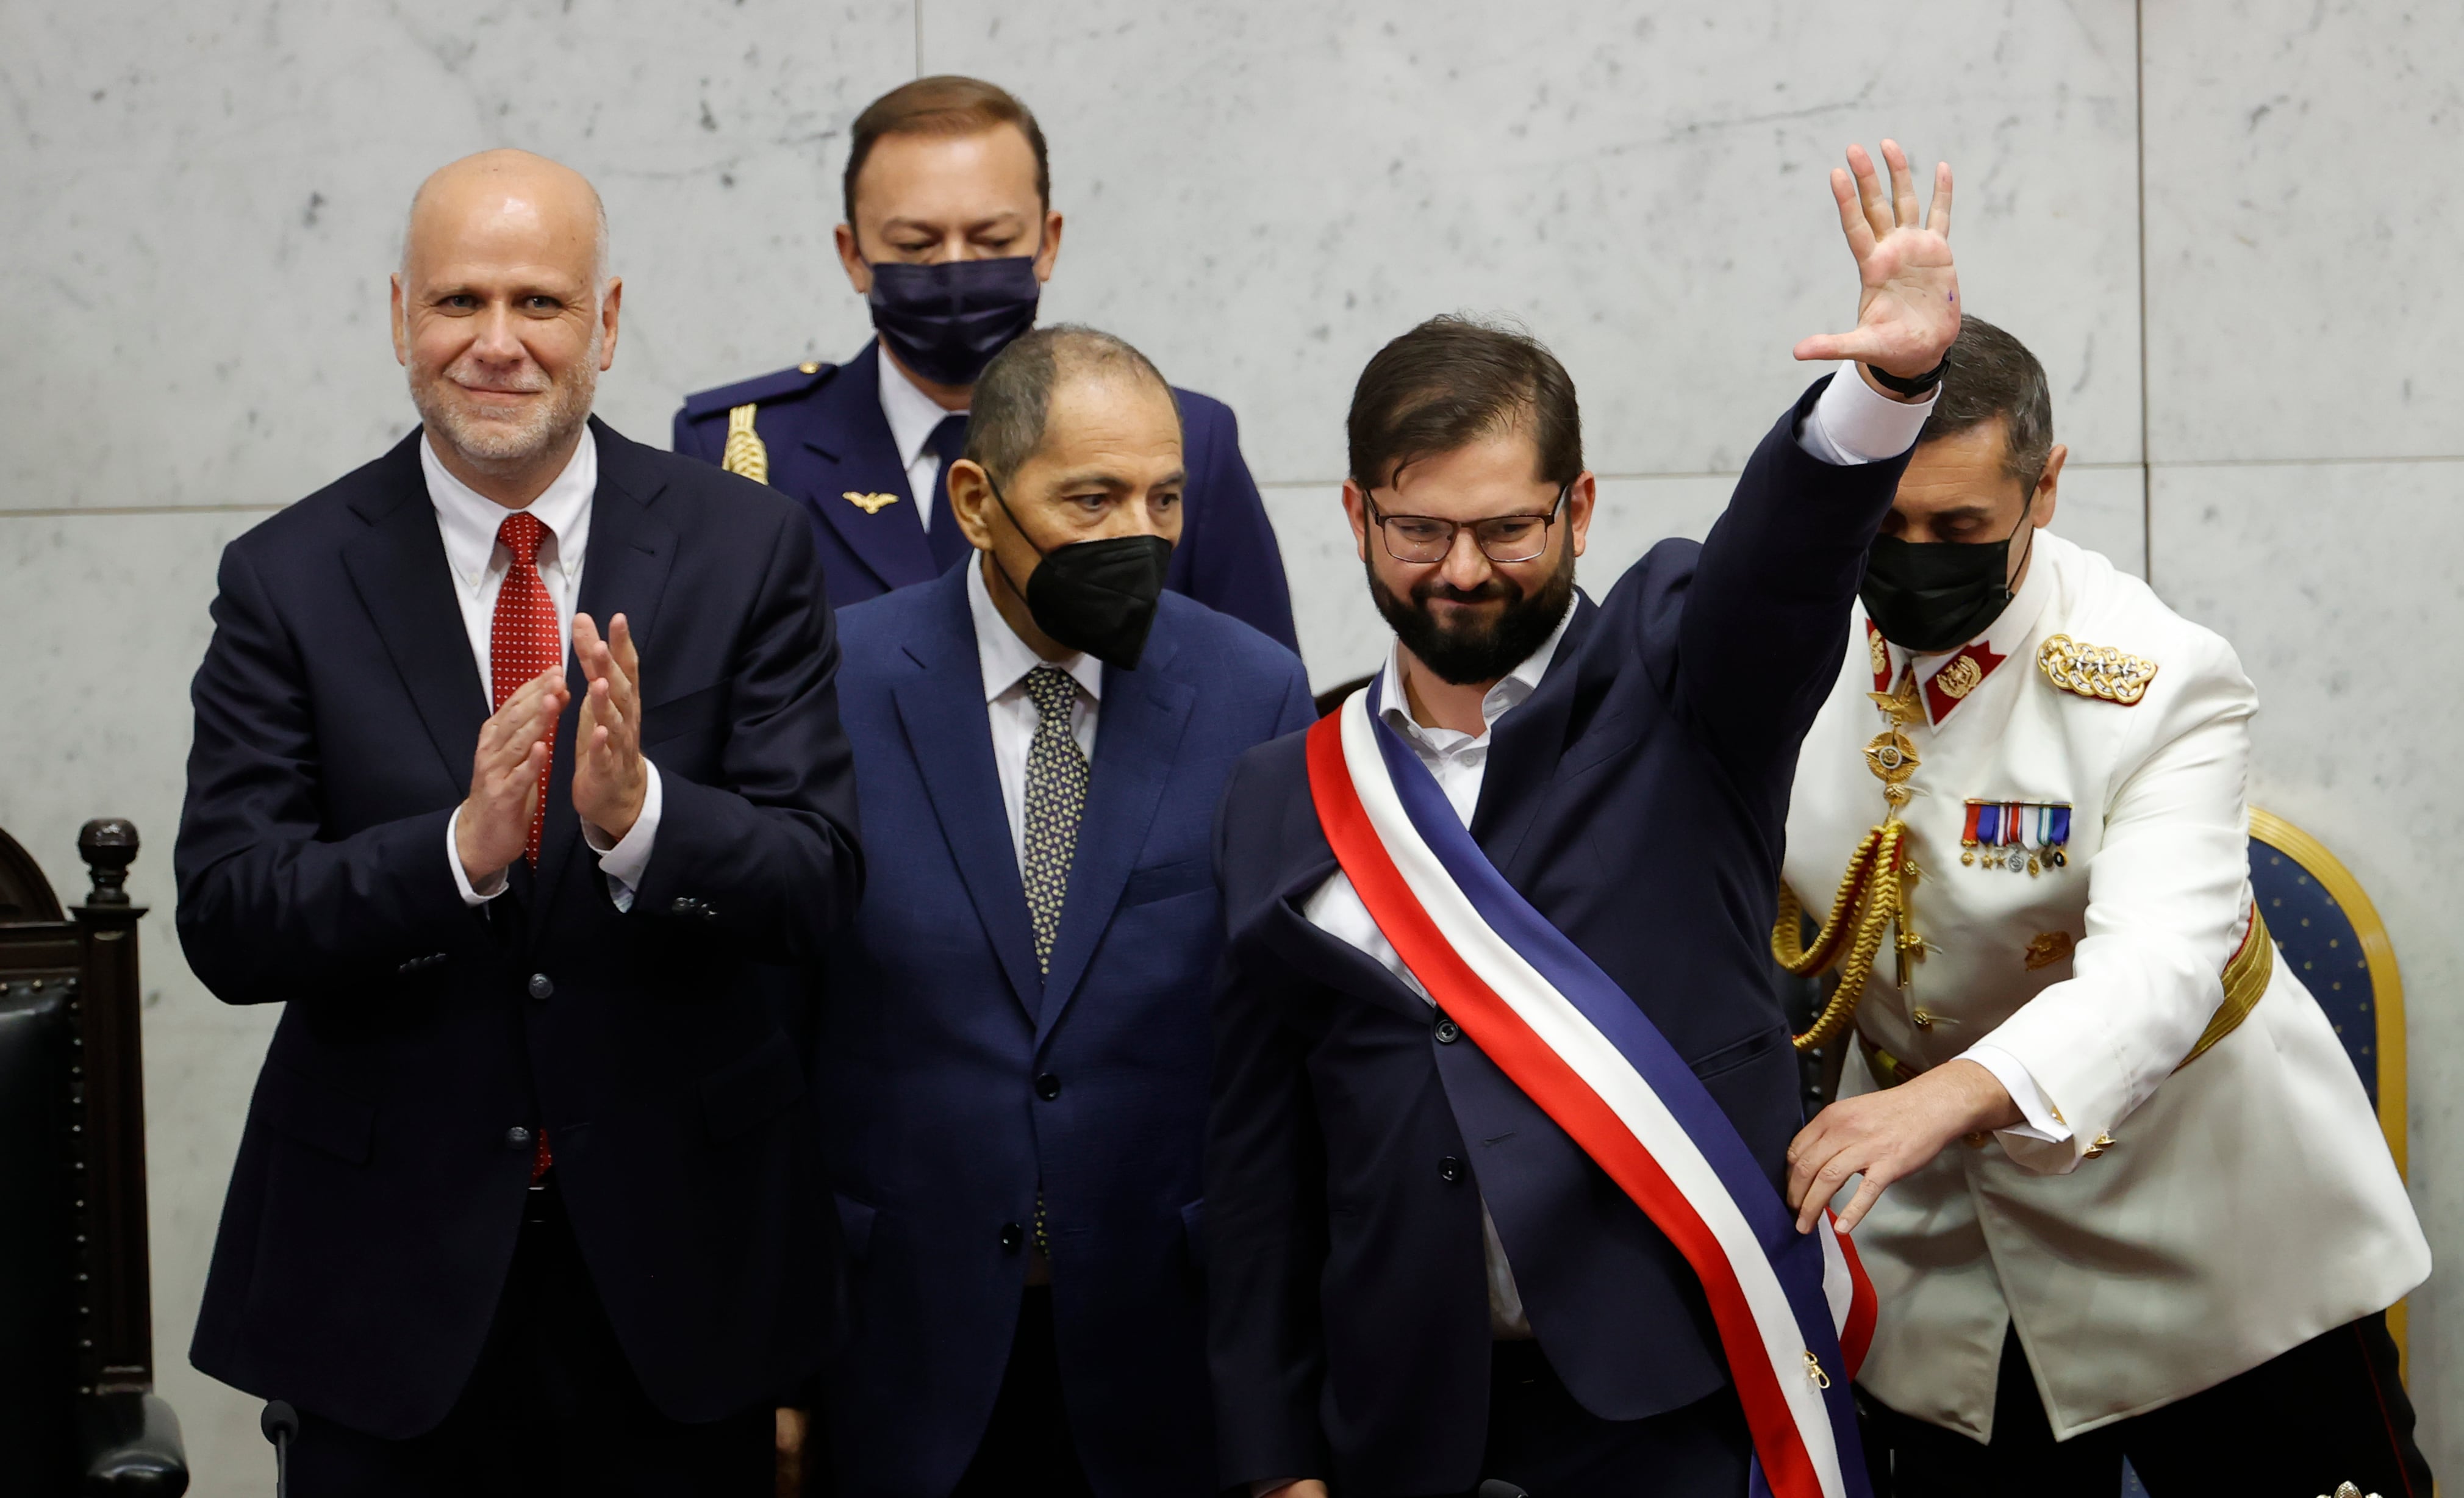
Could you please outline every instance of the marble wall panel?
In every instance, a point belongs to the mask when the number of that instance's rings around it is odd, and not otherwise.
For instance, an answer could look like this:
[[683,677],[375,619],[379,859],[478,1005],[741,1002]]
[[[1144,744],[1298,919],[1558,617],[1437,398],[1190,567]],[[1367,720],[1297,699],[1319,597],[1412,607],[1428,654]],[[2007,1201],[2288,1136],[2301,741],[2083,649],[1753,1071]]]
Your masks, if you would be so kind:
[[623,430],[660,445],[683,391],[856,346],[869,329],[829,250],[848,121],[868,99],[913,74],[913,7],[905,1],[693,0],[649,9],[599,0],[449,1],[413,7],[280,6],[239,0],[185,5],[0,7],[0,341],[16,353],[0,364],[0,508],[286,502],[372,455],[414,420],[387,342],[386,286],[410,192],[429,170],[470,150],[515,143],[561,157],[598,181],[607,204],[629,314],[600,408]]
[[2453,566],[2464,463],[2335,463],[2158,468],[2150,530],[2159,590],[2175,607],[2231,639],[2260,693],[2251,800],[2310,830],[2354,871],[2387,923],[2401,968],[2409,1021],[2410,1184],[2440,1269],[2412,1302],[2410,1377],[2432,1468],[2452,1473],[2464,1466],[2463,1297],[2452,1280],[2464,1249],[2464,942],[2455,914],[2464,904],[2464,803],[2453,794],[2464,718],[2449,645],[2464,628],[2464,594]]
[[75,847],[77,827],[94,815],[124,815],[136,824],[143,845],[128,884],[134,899],[151,909],[140,927],[157,1385],[180,1416],[202,1498],[270,1491],[272,1456],[256,1427],[260,1402],[190,1370],[186,1357],[226,1184],[257,1069],[278,1010],[229,1007],[210,997],[186,967],[173,928],[172,855],[191,727],[187,687],[209,635],[214,557],[262,515],[185,511],[165,515],[0,516],[0,637],[8,641],[0,741],[0,824],[33,854],[63,899],[79,899],[88,883]]
[[1955,233],[1969,305],[2027,338],[2054,371],[2068,439],[2087,462],[2135,462],[2139,454],[2133,6],[2115,0],[2055,7],[1931,0],[1889,12],[1758,0],[1689,0],[1646,6],[1431,4],[1329,7],[1294,0],[1159,10],[1120,0],[1030,9],[979,0],[924,0],[921,68],[976,73],[1010,83],[1037,109],[1053,143],[1055,197],[1072,226],[1046,305],[1139,341],[1175,379],[1235,403],[1260,476],[1283,482],[1339,476],[1342,413],[1360,365],[1380,343],[1430,314],[1462,308],[1517,318],[1556,347],[1586,395],[1594,467],[1610,474],[1731,473],[1750,449],[1771,382],[1806,376],[1787,356],[1798,337],[1844,325],[1855,310],[1851,269],[1823,179],[1848,142],[1899,131],[1923,164],[1949,158],[1961,173]]
[[2464,7],[2388,0],[2172,0],[2145,7],[2147,312],[2150,448],[2159,461],[2464,454],[2464,369],[2454,353],[2464,330],[2464,297],[2454,275],[2464,217],[2453,168],[2464,150]]

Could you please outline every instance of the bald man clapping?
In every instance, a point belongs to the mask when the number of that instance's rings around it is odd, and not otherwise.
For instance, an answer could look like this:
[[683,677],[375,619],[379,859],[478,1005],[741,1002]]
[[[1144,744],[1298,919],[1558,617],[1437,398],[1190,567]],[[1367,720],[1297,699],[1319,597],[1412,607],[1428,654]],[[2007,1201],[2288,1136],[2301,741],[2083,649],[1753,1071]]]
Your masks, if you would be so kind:
[[193,688],[197,725],[177,856],[180,935],[192,968],[227,1002],[285,1004],[250,1112],[190,1355],[201,1371],[302,1411],[291,1469],[301,1493],[767,1493],[774,1403],[809,1373],[830,1334],[836,1224],[817,1175],[800,1056],[787,1035],[803,999],[791,971],[846,917],[861,890],[849,754],[836,713],[837,641],[804,523],[785,499],[732,474],[635,445],[589,416],[598,377],[615,359],[622,299],[599,196],[577,172],[526,152],[494,150],[443,167],[417,191],[391,296],[393,342],[423,425],[398,446],[242,536],[223,555],[213,639]]

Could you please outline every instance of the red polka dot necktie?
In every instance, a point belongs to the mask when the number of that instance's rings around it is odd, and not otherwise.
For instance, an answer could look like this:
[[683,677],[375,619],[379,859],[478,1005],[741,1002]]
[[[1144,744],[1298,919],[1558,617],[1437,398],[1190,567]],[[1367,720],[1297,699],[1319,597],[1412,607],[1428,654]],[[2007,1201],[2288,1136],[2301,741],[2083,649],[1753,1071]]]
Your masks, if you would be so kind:
[[[492,704],[499,709],[522,684],[546,670],[562,665],[563,648],[559,614],[537,568],[536,556],[542,539],[552,533],[534,515],[517,511],[501,523],[497,539],[511,555],[511,563],[498,594],[491,626],[490,655]],[[539,771],[539,799],[529,831],[524,859],[534,868],[538,865],[552,763],[555,724],[551,719],[546,734],[550,756]],[[540,1128],[537,1135],[531,1180],[536,1184],[553,1162],[546,1129]]]
[[[511,563],[495,604],[490,637],[492,705],[499,710],[524,682],[562,663],[563,651],[560,616],[535,564],[539,545],[552,532],[529,512],[517,512],[501,522],[497,539],[511,555]],[[552,761],[554,724],[550,723],[547,736],[551,763],[543,763],[539,772],[539,798],[525,849],[525,860],[535,869],[539,861]]]

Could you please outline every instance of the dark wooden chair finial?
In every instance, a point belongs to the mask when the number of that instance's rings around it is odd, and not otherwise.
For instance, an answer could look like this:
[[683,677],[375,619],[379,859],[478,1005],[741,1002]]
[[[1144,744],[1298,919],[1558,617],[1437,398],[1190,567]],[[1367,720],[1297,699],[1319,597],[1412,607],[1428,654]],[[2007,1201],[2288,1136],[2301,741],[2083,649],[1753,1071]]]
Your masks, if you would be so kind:
[[130,900],[125,889],[128,869],[140,850],[140,835],[131,822],[121,818],[98,818],[85,823],[78,835],[78,849],[90,871],[92,885],[87,903],[94,905],[127,905]]

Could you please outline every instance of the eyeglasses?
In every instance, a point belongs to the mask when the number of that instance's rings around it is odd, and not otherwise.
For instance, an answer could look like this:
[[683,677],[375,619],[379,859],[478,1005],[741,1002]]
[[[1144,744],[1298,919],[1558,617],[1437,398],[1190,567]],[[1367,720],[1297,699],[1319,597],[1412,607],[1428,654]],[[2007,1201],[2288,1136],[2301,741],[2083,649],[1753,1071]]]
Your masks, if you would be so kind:
[[1367,490],[1362,491],[1370,519],[1379,528],[1386,552],[1397,562],[1423,564],[1442,562],[1451,551],[1458,532],[1468,527],[1481,552],[1492,562],[1517,562],[1534,560],[1546,551],[1549,528],[1568,500],[1573,479],[1562,487],[1547,514],[1515,514],[1464,522],[1430,517],[1383,515]]

